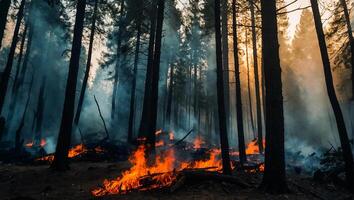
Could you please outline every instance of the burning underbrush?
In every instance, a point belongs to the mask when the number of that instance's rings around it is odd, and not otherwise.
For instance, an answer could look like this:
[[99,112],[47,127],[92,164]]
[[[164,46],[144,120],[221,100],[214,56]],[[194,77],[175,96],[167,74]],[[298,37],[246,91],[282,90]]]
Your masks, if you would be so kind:
[[[125,171],[118,177],[111,180],[105,179],[100,187],[91,191],[94,196],[101,196],[115,194],[125,194],[134,191],[142,191],[175,187],[181,184],[184,180],[187,174],[190,176],[206,177],[222,177],[220,173],[222,169],[221,152],[220,148],[212,147],[206,148],[206,143],[201,136],[197,136],[193,142],[177,146],[173,144],[174,137],[173,133],[169,133],[167,139],[162,139],[165,137],[162,131],[158,131],[156,145],[157,149],[155,155],[148,158],[146,154],[147,150],[145,146],[141,145],[132,154],[129,159],[131,165],[130,169]],[[248,145],[248,152],[255,154],[259,154],[256,140]],[[247,172],[257,172],[265,170],[263,164],[257,163],[256,167],[252,164],[253,168]],[[234,158],[238,156],[238,151],[232,151],[231,154]],[[234,169],[238,167],[234,160],[231,164]],[[230,176],[226,178],[234,181],[238,178]],[[236,183],[243,183],[237,179]],[[258,156],[256,162],[260,160]]]

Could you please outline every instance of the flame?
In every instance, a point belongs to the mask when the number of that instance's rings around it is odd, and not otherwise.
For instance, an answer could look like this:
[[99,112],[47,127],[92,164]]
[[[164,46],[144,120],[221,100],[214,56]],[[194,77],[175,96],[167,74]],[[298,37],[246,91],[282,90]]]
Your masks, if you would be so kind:
[[[36,142],[32,141],[27,143],[26,142],[25,147],[31,148],[38,145],[35,144],[35,143]],[[38,144],[39,147],[44,147],[47,143],[45,139],[41,139],[39,146]]]
[[208,171],[218,171],[222,169],[222,165],[221,160],[217,157],[220,153],[220,149],[213,149],[210,153],[209,159],[193,162],[176,162],[174,149],[169,149],[161,155],[155,156],[156,163],[151,166],[147,165],[148,161],[145,154],[146,150],[145,146],[139,146],[137,150],[132,154],[129,160],[132,165],[130,169],[123,172],[122,175],[115,179],[111,180],[104,179],[103,185],[104,186],[93,190],[92,193],[95,196],[102,196],[112,194],[125,194],[133,190],[139,190],[143,191],[153,189],[167,187],[173,184],[177,179],[177,173],[186,169],[204,169]]
[[30,148],[34,146],[34,142],[28,142],[30,143],[26,143],[25,146]]
[[[145,154],[145,150],[146,150],[144,146],[139,146],[138,148],[129,159],[129,160],[132,165],[130,169],[122,173],[122,175],[116,179],[112,180],[104,180],[103,184],[103,188],[99,188],[92,191],[93,196],[101,196],[109,194],[122,194],[126,193],[131,190],[141,188],[142,190],[152,189],[156,188],[169,186],[177,178],[173,174],[175,158],[173,149],[168,150],[163,158],[160,156],[156,156],[156,163],[152,166],[148,166],[147,161]],[[151,178],[149,181],[156,184],[150,184],[148,188],[142,189],[144,178]]]
[[[255,139],[252,141],[247,145],[246,152],[247,155],[258,154],[260,153],[258,144],[258,140],[256,139]],[[263,138],[263,147],[265,147],[265,141]]]
[[197,136],[194,141],[193,144],[193,148],[196,149],[200,149],[205,142],[204,142],[202,137],[201,136]]
[[195,169],[205,169],[208,171],[218,171],[222,170],[222,162],[218,157],[221,153],[220,149],[212,149],[210,152],[209,158],[205,160],[196,161],[192,163],[188,163],[184,162],[181,167],[184,169],[190,168]]
[[164,145],[164,141],[162,140],[160,140],[156,142],[155,145],[157,147],[165,146]]
[[174,140],[174,133],[173,132],[169,132],[169,140],[172,140],[170,141]]
[[83,153],[86,153],[88,151],[86,147],[82,144],[80,144],[76,146],[69,150],[68,155],[69,158],[72,158],[77,156]]
[[[77,145],[69,150],[68,154],[68,158],[73,158],[79,155],[87,152],[88,151],[86,147],[82,144],[78,144],[80,145]],[[50,163],[54,161],[54,155],[47,155],[49,156],[45,156],[41,158],[35,159],[38,161],[46,161],[50,162]],[[95,150],[98,152],[99,152],[97,148],[96,146]]]

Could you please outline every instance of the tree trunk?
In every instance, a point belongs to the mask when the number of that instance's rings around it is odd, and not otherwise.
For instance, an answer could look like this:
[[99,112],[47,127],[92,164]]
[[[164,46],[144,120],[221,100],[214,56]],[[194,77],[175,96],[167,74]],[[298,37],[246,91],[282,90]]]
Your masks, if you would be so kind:
[[71,139],[72,126],[74,114],[75,104],[75,100],[76,88],[78,72],[80,61],[80,55],[82,43],[82,39],[84,22],[85,14],[86,0],[78,0],[77,4],[73,40],[71,54],[68,76],[66,88],[64,104],[59,134],[56,149],[54,160],[52,164],[52,168],[56,170],[68,170],[68,153],[70,145]]
[[354,192],[354,171],[353,156],[345,124],[344,119],[336,94],[334,86],[329,57],[322,25],[321,17],[319,9],[317,0],[311,0],[311,5],[314,17],[315,25],[319,43],[324,70],[326,85],[328,94],[336,120],[339,136],[343,153],[343,157],[345,161],[346,175],[346,179],[348,187]]
[[83,104],[85,96],[85,93],[87,88],[87,84],[90,73],[91,63],[92,58],[93,46],[96,28],[96,22],[98,6],[98,0],[95,0],[93,16],[92,20],[90,38],[89,43],[88,56],[86,65],[86,69],[82,85],[79,98],[78,104],[74,120],[75,127],[76,126],[80,123],[79,122],[80,118]]
[[26,74],[31,51],[33,35],[33,25],[29,24],[28,23],[29,28],[28,26],[29,31],[28,36],[26,50],[24,58],[22,65],[22,67],[19,75],[18,82],[14,87],[15,91],[12,93],[18,93],[21,86],[22,88],[23,84]]
[[158,105],[158,95],[160,72],[160,64],[161,50],[162,38],[163,24],[164,16],[165,0],[158,0],[157,22],[156,31],[155,49],[154,54],[153,70],[152,83],[151,94],[152,92],[151,105],[151,118],[150,129],[148,133],[148,137],[147,138],[151,146],[154,147],[155,143],[155,135],[157,119]]
[[253,50],[253,63],[254,67],[255,87],[256,97],[257,127],[257,133],[259,151],[263,153],[263,140],[262,113],[261,107],[260,88],[259,76],[258,61],[257,43],[256,28],[255,15],[254,6],[252,0],[249,0],[251,15],[252,36]]
[[20,123],[16,131],[15,138],[15,149],[18,153],[21,149],[23,144],[22,144],[21,140],[22,130],[25,124],[25,119],[28,108],[30,102],[30,98],[31,96],[34,77],[33,73],[32,76],[30,84],[28,91],[27,98],[24,111],[23,112]]
[[265,169],[262,186],[267,192],[274,193],[284,193],[288,191],[286,182],[285,161],[284,138],[284,121],[283,106],[282,85],[278,38],[277,20],[276,9],[276,0],[261,0],[262,22],[262,28],[263,58],[265,73],[266,99],[266,138],[265,161]]
[[150,118],[149,114],[151,113],[151,95],[152,75],[153,71],[154,49],[155,45],[156,23],[156,17],[157,5],[155,0],[152,4],[151,17],[150,15],[151,20],[149,37],[148,58],[146,71],[145,86],[144,95],[143,108],[141,121],[139,129],[139,138],[146,138],[149,133],[149,128]]
[[45,103],[45,99],[44,95],[46,82],[46,77],[43,77],[42,80],[38,97],[36,113],[36,117],[35,132],[35,136],[34,140],[35,144],[36,145],[40,146],[40,144],[42,137],[42,128],[44,111]]
[[228,0],[221,0],[221,20],[222,48],[222,53],[223,51],[222,58],[223,62],[224,82],[225,99],[226,119],[227,127],[230,132],[232,130],[231,126],[230,115],[231,117],[230,106],[230,96],[229,75],[229,59],[228,54],[229,50],[228,43]]
[[167,126],[171,131],[171,120],[172,104],[173,91],[174,87],[174,64],[171,64],[170,71],[170,81],[169,85],[168,94],[167,106],[166,115]]
[[9,81],[12,69],[14,58],[16,48],[18,40],[18,37],[22,19],[24,14],[25,0],[22,0],[21,3],[19,10],[17,14],[17,20],[10,49],[6,66],[3,72],[0,82],[0,115],[1,115],[5,100],[5,99],[7,92]]
[[121,53],[121,48],[122,40],[123,30],[122,30],[124,26],[123,21],[124,20],[123,18],[125,2],[126,1],[122,0],[121,5],[120,12],[119,27],[117,39],[117,55],[116,53],[117,58],[116,62],[114,79],[112,96],[111,119],[115,119],[114,118],[116,114],[116,100],[118,84],[119,72],[120,65],[121,63],[120,58],[122,51]]
[[215,0],[215,30],[216,52],[217,75],[217,99],[219,119],[219,125],[221,149],[223,169],[223,174],[231,174],[231,169],[229,153],[229,147],[227,129],[227,120],[225,108],[224,84],[223,62],[222,57],[223,52],[222,52],[221,38],[220,21],[220,0]]
[[137,36],[135,50],[134,64],[133,71],[133,75],[131,91],[130,102],[129,125],[128,123],[128,139],[127,137],[128,142],[132,142],[132,140],[134,132],[135,109],[136,103],[135,104],[136,94],[136,88],[138,72],[138,66],[141,41],[141,18],[139,14],[136,24],[137,32]]
[[[17,93],[18,86],[19,72],[20,72],[23,55],[23,52],[25,44],[28,26],[28,24],[25,25],[24,33],[23,31],[21,42],[19,56],[17,61],[16,70],[15,74],[14,81],[12,88],[11,100],[8,113],[7,119],[8,123],[12,124],[12,119],[14,115],[15,117],[15,113],[14,113],[17,101],[18,95],[18,91]],[[11,126],[7,127],[10,128]]]
[[255,131],[255,129],[253,113],[252,99],[251,94],[250,78],[250,72],[248,48],[248,35],[247,28],[245,33],[246,43],[246,56],[247,74],[248,92],[249,109],[250,115],[251,126],[251,130],[253,134],[254,138],[257,138]]
[[239,146],[240,160],[241,164],[242,164],[247,161],[245,144],[244,131],[243,120],[242,99],[241,87],[240,72],[239,60],[238,49],[237,25],[236,1],[237,0],[232,0],[232,11],[233,35],[233,45],[234,53],[233,51],[234,58],[235,78],[236,92],[235,90],[236,100],[236,108],[237,122],[238,140]]
[[[345,19],[346,20],[348,36],[350,44],[351,50],[351,58],[352,72],[351,76],[352,80],[352,93],[350,105],[350,115],[353,116],[354,114],[354,69],[354,40],[353,36],[351,23],[350,16],[347,5],[345,0],[341,0],[341,3],[343,8]],[[350,121],[350,122],[352,126],[352,140],[354,140],[354,127],[353,129],[354,121],[352,117]],[[353,153],[354,151],[354,145],[352,145]]]
[[2,41],[4,34],[6,26],[7,21],[7,17],[9,9],[11,4],[11,0],[4,0],[0,1],[0,50],[2,46]]

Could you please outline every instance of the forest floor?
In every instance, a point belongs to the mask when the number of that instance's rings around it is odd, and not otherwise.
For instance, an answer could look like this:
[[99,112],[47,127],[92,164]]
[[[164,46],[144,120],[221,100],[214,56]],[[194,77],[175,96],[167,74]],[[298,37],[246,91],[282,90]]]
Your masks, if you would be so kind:
[[[48,165],[28,165],[0,164],[0,199],[9,200],[21,199],[36,200],[48,199],[49,200],[82,200],[95,199],[89,192],[101,184],[105,178],[114,178],[120,175],[122,171],[129,168],[129,162],[110,163],[76,162],[71,164],[71,169],[66,172],[55,172],[49,169]],[[249,174],[241,173],[237,175],[248,183],[255,187],[244,189],[232,184],[222,182],[208,181],[193,183],[188,183],[178,190],[172,193],[165,190],[141,192],[135,192],[124,195],[105,196],[97,199],[111,200],[116,199],[181,199],[185,200],[194,199],[202,200],[207,199],[233,199],[237,200],[256,199],[266,199],[273,200],[282,199],[297,200],[318,199],[341,200],[347,200],[354,199],[347,191],[340,187],[332,184],[322,184],[314,182],[311,177],[288,175],[290,193],[285,195],[274,195],[266,194],[258,189],[257,186],[261,180],[261,174]]]

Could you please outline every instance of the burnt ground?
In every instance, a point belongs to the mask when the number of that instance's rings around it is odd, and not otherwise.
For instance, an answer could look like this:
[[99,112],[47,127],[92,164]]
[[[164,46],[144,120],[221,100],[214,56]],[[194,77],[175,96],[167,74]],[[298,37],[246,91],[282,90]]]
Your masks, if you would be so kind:
[[[0,164],[0,199],[8,200],[17,199],[32,199],[39,200],[43,199],[64,200],[96,199],[90,194],[90,190],[100,185],[105,178],[110,178],[117,177],[121,171],[126,169],[130,166],[128,162],[108,163],[77,162],[71,164],[71,170],[66,172],[55,172],[49,169],[48,165],[18,165]],[[185,200],[192,199],[233,199],[237,200],[256,199],[270,199],[268,200],[287,199],[291,200],[324,199],[335,200],[354,199],[348,192],[341,187],[332,184],[316,183],[309,177],[289,175],[289,186],[291,193],[284,195],[274,195],[266,194],[256,188],[261,180],[261,174],[243,174],[239,173],[238,175],[245,181],[253,185],[253,188],[243,189],[236,185],[223,182],[208,181],[198,182],[187,182],[183,187],[172,193],[167,190],[152,191],[144,192],[135,192],[124,195],[116,195],[97,198],[110,200],[117,199],[181,199]]]

